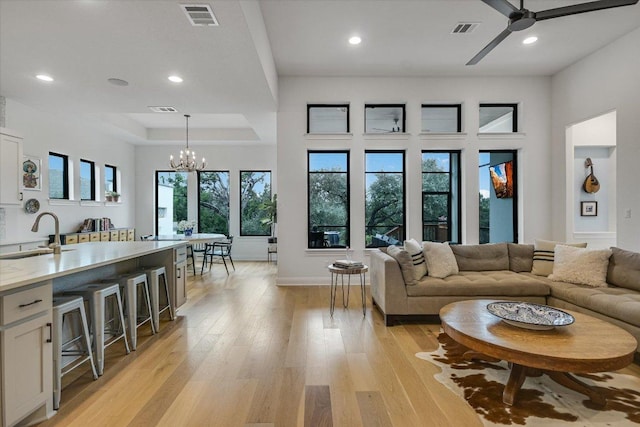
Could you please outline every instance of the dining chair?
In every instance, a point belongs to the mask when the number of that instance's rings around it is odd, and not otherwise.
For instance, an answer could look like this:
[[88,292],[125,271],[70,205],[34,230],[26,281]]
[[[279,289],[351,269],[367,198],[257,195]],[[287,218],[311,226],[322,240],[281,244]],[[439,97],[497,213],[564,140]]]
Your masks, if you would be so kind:
[[207,263],[207,256],[209,259],[209,270],[213,262],[213,257],[217,257],[221,258],[224,264],[227,274],[229,274],[228,265],[227,267],[226,258],[229,259],[235,272],[235,267],[232,258],[231,254],[232,248],[233,236],[228,236],[225,241],[210,243],[205,243],[205,248],[204,257],[202,265],[201,274],[203,273],[205,264]]
[[195,277],[196,273],[195,261],[194,250],[194,245],[190,243],[186,245],[187,255],[187,261],[188,263],[190,258],[191,259],[191,263],[193,270],[193,274]]

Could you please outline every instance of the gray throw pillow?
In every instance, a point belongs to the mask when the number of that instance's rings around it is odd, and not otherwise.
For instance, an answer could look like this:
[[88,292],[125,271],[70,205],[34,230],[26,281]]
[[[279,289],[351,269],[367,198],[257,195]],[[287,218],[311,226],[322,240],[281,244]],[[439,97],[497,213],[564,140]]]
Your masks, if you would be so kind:
[[387,254],[394,258],[399,264],[401,271],[405,284],[410,286],[416,284],[414,267],[412,257],[407,251],[402,248],[398,247],[394,245],[390,245],[387,249]]
[[640,253],[621,249],[616,247],[611,247],[612,255],[609,260],[607,279],[608,283],[616,286],[640,291]]
[[530,244],[524,244],[508,243],[509,265],[509,269],[514,272],[532,272],[533,263],[534,245]]

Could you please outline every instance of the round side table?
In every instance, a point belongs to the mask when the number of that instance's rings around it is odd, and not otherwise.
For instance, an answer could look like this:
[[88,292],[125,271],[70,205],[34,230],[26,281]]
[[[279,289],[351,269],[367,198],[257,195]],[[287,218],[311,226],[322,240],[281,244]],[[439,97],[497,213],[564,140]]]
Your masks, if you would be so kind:
[[[343,305],[344,309],[348,307],[350,291],[350,279],[351,275],[358,275],[360,280],[363,316],[366,316],[366,308],[365,285],[366,274],[369,266],[365,265],[359,268],[345,268],[337,267],[332,264],[328,266],[328,268],[331,274],[330,315],[333,316],[339,276],[341,280],[341,284]],[[348,279],[347,288],[347,296],[345,302],[344,283],[344,276],[346,275]]]

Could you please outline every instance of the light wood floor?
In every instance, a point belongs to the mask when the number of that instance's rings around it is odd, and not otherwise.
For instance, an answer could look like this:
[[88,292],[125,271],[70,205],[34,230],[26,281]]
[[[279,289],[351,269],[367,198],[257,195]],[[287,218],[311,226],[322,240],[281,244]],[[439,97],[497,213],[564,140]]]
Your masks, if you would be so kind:
[[[93,382],[87,370],[79,369],[64,377],[61,409],[58,414],[40,426],[264,426],[481,426],[480,421],[473,411],[432,377],[438,368],[414,356],[415,352],[436,350],[439,325],[406,325],[387,328],[368,297],[366,318],[362,314],[358,288],[353,286],[349,309],[343,309],[338,303],[333,319],[329,316],[327,286],[279,287],[275,285],[276,265],[256,262],[236,262],[236,271],[227,277],[222,265],[215,265],[212,272],[189,278],[188,304],[181,307],[175,322],[163,321],[159,335],[152,336],[142,327],[137,350],[126,357],[120,344],[109,346],[104,376]],[[639,366],[633,365],[624,372],[640,375]]]

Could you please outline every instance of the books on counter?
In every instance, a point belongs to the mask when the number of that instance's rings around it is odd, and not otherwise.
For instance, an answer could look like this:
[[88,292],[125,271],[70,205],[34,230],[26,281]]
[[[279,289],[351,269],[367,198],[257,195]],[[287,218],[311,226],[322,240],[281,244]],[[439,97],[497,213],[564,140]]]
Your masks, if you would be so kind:
[[333,262],[333,266],[340,268],[347,268],[347,269],[351,268],[355,269],[358,268],[362,268],[364,267],[363,263],[359,261],[349,260],[337,260]]

